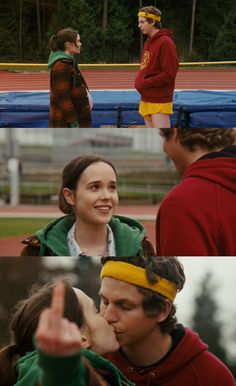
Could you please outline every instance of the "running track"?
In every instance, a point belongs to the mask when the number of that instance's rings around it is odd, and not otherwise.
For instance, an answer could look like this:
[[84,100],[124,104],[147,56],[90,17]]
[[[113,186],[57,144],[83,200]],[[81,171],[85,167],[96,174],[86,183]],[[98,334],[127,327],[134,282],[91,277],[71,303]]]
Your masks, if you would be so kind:
[[[194,89],[227,90],[236,90],[236,68],[207,68],[190,69],[180,68],[177,76],[175,89]],[[94,69],[82,69],[82,72],[87,82],[90,89],[134,89],[134,80],[138,70],[136,69]],[[22,72],[0,71],[0,91],[16,91],[49,90],[49,72]]]
[[[155,245],[155,219],[158,207],[154,205],[150,205],[128,206],[119,205],[119,209],[117,212],[117,214],[135,218],[140,220],[144,225],[146,229],[149,240]],[[8,206],[0,207],[0,218],[19,217],[46,217],[55,218],[62,215],[56,206],[31,206],[21,205],[15,208]],[[24,237],[29,235],[21,235],[23,236],[9,237],[0,239],[0,256],[18,256],[23,246],[21,242]]]

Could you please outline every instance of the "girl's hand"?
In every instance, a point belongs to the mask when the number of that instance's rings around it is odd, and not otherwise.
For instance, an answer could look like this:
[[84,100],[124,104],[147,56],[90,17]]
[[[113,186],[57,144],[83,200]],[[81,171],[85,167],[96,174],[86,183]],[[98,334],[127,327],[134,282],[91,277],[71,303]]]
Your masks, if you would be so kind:
[[81,345],[81,335],[78,326],[74,323],[63,317],[64,312],[65,292],[65,287],[63,282],[59,282],[53,289],[51,307],[44,310],[41,314],[36,332],[37,347],[46,354],[56,356],[66,356],[75,354],[79,352]]

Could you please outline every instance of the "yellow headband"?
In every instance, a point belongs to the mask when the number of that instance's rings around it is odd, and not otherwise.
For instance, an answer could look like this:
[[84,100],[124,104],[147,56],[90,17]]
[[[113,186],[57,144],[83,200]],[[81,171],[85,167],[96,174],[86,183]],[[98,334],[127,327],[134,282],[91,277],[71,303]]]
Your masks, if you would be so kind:
[[161,21],[161,17],[157,15],[149,13],[142,11],[141,10],[138,14],[138,16],[144,17],[147,18],[151,18],[159,22]]
[[100,274],[100,278],[109,277],[116,279],[145,288],[149,289],[162,295],[167,298],[171,301],[173,301],[176,295],[177,291],[176,285],[172,282],[157,275],[158,282],[154,284],[149,283],[146,276],[145,269],[136,266],[125,262],[115,261],[109,260],[103,266]]

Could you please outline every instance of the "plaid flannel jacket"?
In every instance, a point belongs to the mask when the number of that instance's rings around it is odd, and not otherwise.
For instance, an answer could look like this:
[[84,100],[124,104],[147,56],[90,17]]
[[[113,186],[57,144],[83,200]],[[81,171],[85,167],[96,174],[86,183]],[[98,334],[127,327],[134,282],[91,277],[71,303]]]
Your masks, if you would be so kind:
[[91,127],[91,114],[87,92],[88,88],[86,82],[81,73],[78,66],[74,67],[72,61],[66,60],[58,60],[51,69],[50,78],[50,127],[71,127],[72,122],[78,121],[80,127]]

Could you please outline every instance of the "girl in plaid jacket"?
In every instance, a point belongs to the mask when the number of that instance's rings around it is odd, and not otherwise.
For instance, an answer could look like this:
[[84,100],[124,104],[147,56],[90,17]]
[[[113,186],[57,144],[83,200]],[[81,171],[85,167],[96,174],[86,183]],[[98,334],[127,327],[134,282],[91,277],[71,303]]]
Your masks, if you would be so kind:
[[81,73],[74,55],[80,53],[81,45],[82,45],[78,31],[69,28],[61,30],[50,38],[49,44],[51,51],[48,64],[48,68],[51,69],[50,80],[50,127],[91,127],[91,119],[92,99],[86,82]]

